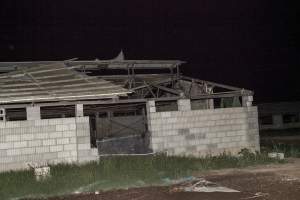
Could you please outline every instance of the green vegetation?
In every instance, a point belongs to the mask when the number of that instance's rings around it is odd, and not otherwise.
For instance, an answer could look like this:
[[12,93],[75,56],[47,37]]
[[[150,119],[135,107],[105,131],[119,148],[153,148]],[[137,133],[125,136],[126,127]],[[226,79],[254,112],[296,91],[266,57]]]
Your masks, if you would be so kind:
[[76,192],[82,192],[120,188],[137,187],[151,185],[160,185],[164,184],[164,179],[177,179],[191,175],[196,172],[213,169],[230,168],[239,168],[252,165],[285,162],[274,159],[268,158],[266,154],[252,153],[245,149],[240,152],[239,156],[233,156],[225,154],[216,157],[208,156],[204,158],[182,157],[168,157],[164,155],[146,156],[122,156],[101,158],[100,163],[93,162],[83,165],[61,165],[51,166],[51,178],[41,181],[36,181],[32,171],[23,171],[0,173],[0,199],[15,199],[27,197],[43,197],[70,194]]
[[287,157],[300,158],[300,145],[294,144],[292,144],[276,143],[274,141],[273,145],[271,145],[265,146],[261,149],[267,152],[271,152],[284,153],[284,156]]

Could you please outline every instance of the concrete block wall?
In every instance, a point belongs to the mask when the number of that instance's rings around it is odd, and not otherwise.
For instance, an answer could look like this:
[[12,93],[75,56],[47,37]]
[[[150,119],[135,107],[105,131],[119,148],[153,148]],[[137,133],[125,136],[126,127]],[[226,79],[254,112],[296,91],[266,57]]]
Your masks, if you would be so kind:
[[[196,110],[188,110],[189,105],[188,101],[185,106],[181,104],[183,110],[166,112],[148,112],[148,126],[151,136],[150,146],[154,152],[166,152],[170,155],[184,155],[203,156],[208,154],[215,155],[225,152],[229,152],[236,155],[241,149],[246,148],[259,151],[259,136],[257,114],[257,107],[251,107],[226,108],[218,109]],[[153,103],[148,104],[148,110],[153,107]]]
[[0,122],[0,171],[4,171],[11,170],[28,168],[27,162],[46,162],[54,164],[65,162],[69,163],[72,162],[82,162],[90,160],[97,159],[97,150],[91,149],[90,144],[89,121],[89,117],[80,117],[78,118],[70,118],[48,119],[37,120],[17,121],[12,121]]

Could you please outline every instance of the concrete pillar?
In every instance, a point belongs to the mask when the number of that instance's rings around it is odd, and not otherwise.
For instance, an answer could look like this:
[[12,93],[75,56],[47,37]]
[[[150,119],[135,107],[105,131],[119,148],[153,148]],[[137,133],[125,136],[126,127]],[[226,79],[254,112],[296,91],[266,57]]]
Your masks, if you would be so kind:
[[242,103],[243,107],[251,107],[252,105],[253,100],[253,96],[242,96]]
[[26,108],[27,120],[37,120],[41,119],[40,108],[39,106],[29,106],[27,107]]
[[146,108],[147,108],[147,112],[148,114],[151,113],[155,113],[156,112],[155,101],[151,100],[149,101],[147,101]]
[[178,101],[177,99],[178,109],[180,111],[186,111],[191,110],[191,104],[190,99],[179,99]]
[[272,118],[273,126],[275,126],[276,128],[280,128],[283,127],[283,118],[281,114],[275,114],[271,116],[273,117]]
[[76,104],[75,107],[75,116],[78,117],[83,117],[84,115],[83,108],[83,104]]
[[5,122],[6,120],[6,113],[4,108],[0,108],[0,123],[1,121]]
[[208,99],[207,101],[207,105],[208,109],[214,109],[214,99]]

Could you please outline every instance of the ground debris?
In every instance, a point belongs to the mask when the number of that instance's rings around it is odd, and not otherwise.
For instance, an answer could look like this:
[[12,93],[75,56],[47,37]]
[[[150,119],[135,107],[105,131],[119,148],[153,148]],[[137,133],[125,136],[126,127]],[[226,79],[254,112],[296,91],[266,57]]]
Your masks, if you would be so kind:
[[242,198],[241,199],[245,200],[249,199],[253,199],[256,198],[269,196],[269,194],[267,193],[258,192],[254,194],[254,196]]
[[191,181],[187,181],[182,183],[177,186],[173,187],[170,191],[171,192],[238,192],[240,191],[236,190],[221,186],[215,183],[208,181],[203,178],[198,178],[196,179]]

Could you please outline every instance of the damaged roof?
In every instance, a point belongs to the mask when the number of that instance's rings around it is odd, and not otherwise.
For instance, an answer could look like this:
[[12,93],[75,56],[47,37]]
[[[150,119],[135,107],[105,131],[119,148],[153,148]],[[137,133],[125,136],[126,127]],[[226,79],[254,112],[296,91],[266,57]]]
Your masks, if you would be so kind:
[[0,104],[12,103],[29,102],[54,101],[90,99],[109,98],[113,98],[117,96],[126,96],[130,91],[120,86],[99,78],[88,76],[73,69],[73,67],[67,67],[63,62],[40,66],[19,68],[18,70],[8,73],[0,74]]

